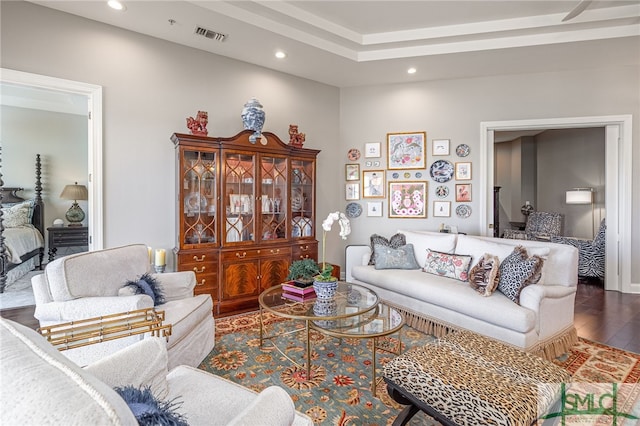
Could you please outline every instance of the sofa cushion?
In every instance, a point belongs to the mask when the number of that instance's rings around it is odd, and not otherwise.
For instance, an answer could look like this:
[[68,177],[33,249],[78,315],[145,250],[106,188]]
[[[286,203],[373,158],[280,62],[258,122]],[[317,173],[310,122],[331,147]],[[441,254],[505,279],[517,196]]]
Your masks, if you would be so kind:
[[[60,258],[49,263],[45,269],[45,273],[54,301],[65,301],[77,298],[96,296],[100,297],[109,296],[117,296],[120,288],[126,281],[134,279],[147,272],[149,268],[148,248],[144,245],[138,244],[91,252],[85,252]],[[91,276],[91,285],[87,285],[87,278]]]
[[368,264],[373,266],[375,263],[375,245],[382,245],[387,246],[393,248],[397,248],[405,245],[406,243],[405,234],[397,233],[392,236],[388,239],[384,237],[377,234],[373,234],[370,238],[371,252],[370,258]]
[[405,295],[410,298],[429,303],[498,326],[521,333],[525,333],[534,329],[536,325],[536,317],[534,312],[514,303],[501,293],[497,292],[490,297],[482,297],[467,284],[448,278],[423,273],[419,270],[377,270],[372,266],[361,265],[352,267],[352,276],[358,282],[362,282],[376,291],[376,287]]
[[413,244],[417,262],[424,267],[424,261],[428,250],[431,250],[446,253],[453,253],[456,245],[457,238],[457,234],[444,233],[425,231],[418,231],[398,230],[398,232],[404,234],[406,239],[407,244]]
[[416,262],[413,247],[410,243],[397,248],[393,248],[385,245],[376,244],[374,247],[375,269],[420,269],[420,265]]
[[468,281],[468,276],[469,267],[471,260],[471,256],[449,254],[427,249],[425,265],[423,269],[424,272],[454,279],[461,281]]
[[550,252],[549,247],[533,247],[526,245],[521,241],[517,241],[516,244],[506,242],[514,240],[497,240],[501,242],[490,241],[486,238],[463,235],[459,235],[457,244],[453,253],[471,255],[473,259],[470,267],[474,267],[485,253],[489,253],[498,257],[501,262],[513,252],[515,246],[521,245],[527,249],[529,255],[537,255],[543,258],[547,257]]
[[499,271],[500,263],[498,257],[487,253],[481,257],[479,261],[471,270],[469,274],[469,282],[471,287],[483,296],[490,296],[497,288],[499,280]]
[[514,302],[519,304],[520,293],[525,286],[538,282],[540,278],[543,264],[543,259],[536,255],[528,257],[526,248],[518,245],[513,251],[500,265],[500,275],[497,289]]
[[0,412],[0,424],[50,425],[80,424],[85,425],[113,425],[136,424],[135,418],[125,403],[115,391],[92,375],[84,371],[68,359],[35,331],[9,320],[0,319],[0,374],[3,384],[0,388],[0,398],[2,405]]

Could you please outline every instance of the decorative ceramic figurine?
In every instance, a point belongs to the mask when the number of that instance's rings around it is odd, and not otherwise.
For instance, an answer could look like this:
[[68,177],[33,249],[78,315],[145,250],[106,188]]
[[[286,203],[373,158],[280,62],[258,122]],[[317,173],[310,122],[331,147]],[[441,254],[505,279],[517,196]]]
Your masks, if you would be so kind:
[[196,135],[205,136],[209,133],[206,127],[208,123],[208,113],[205,111],[198,111],[196,118],[190,117],[186,118],[187,124],[188,130],[189,128],[191,134]]
[[306,135],[303,133],[299,133],[298,130],[298,125],[294,125],[292,123],[289,127],[290,142],[289,143],[290,145],[301,148],[304,144]]
[[257,139],[261,137],[261,133],[265,120],[265,114],[263,107],[257,99],[253,96],[244,106],[241,116],[243,123],[244,129],[253,130],[254,134],[249,137],[250,143],[256,143]]

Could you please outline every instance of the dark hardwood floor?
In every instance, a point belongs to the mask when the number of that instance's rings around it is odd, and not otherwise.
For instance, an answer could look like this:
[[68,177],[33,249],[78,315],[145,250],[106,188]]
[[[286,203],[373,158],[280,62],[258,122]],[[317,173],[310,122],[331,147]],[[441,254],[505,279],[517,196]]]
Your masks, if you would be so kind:
[[[575,306],[575,324],[579,336],[594,341],[640,354],[640,294],[624,294],[613,291],[605,291],[602,281],[592,280],[581,280],[578,285]],[[10,319],[36,329],[39,323],[33,317],[35,306],[0,310],[0,316]]]

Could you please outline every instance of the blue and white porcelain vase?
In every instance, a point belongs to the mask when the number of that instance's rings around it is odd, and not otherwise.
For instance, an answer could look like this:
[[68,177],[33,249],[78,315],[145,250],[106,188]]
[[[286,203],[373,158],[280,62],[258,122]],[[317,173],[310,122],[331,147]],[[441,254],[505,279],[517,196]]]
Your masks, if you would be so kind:
[[244,105],[241,116],[243,123],[244,129],[253,130],[254,134],[249,137],[250,142],[255,144],[258,138],[260,138],[265,119],[265,114],[263,107],[257,99],[254,97],[248,101]]
[[313,285],[317,299],[329,299],[333,298],[337,289],[338,283],[337,281],[319,281],[315,280]]
[[[331,298],[327,299],[317,299],[313,307],[313,311],[316,316],[321,317],[335,317],[337,314],[337,303],[334,299]],[[337,322],[334,318],[334,320],[317,320],[313,322],[320,327],[327,328],[331,328],[336,326]]]

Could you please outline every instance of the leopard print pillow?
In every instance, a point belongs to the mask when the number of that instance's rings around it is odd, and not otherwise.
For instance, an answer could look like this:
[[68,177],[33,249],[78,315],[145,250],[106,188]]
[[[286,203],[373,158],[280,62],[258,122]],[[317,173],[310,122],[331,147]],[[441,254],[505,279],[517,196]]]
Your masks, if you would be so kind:
[[469,282],[471,287],[483,296],[490,296],[496,289],[499,283],[500,269],[500,265],[498,256],[487,253],[482,256],[477,264],[469,271]]
[[529,257],[526,250],[523,246],[517,246],[512,253],[507,256],[500,265],[499,270],[499,275],[498,290],[515,303],[519,304],[520,294],[523,288],[530,284],[536,283],[540,280],[541,272],[544,260],[540,256],[536,255]]
[[406,245],[406,236],[401,233],[397,233],[389,239],[386,238],[377,234],[373,234],[370,238],[371,250],[371,256],[368,265],[375,265],[375,245],[380,245],[390,247],[396,249],[405,245]]

